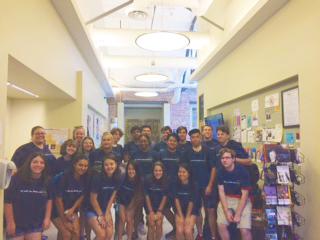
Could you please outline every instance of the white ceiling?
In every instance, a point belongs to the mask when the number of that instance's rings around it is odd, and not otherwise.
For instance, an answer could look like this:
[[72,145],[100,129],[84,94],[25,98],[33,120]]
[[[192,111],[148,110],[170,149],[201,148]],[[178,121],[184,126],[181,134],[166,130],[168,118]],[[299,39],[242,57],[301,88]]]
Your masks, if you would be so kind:
[[[76,12],[88,35],[109,82],[114,87],[121,87],[127,91],[131,89],[136,91],[148,88],[162,92],[172,92],[176,93],[185,87],[195,87],[189,84],[189,75],[181,86],[184,73],[193,69],[198,70],[210,59],[217,49],[228,42],[231,34],[235,31],[240,31],[244,21],[248,21],[248,17],[254,17],[251,12],[261,6],[265,6],[269,3],[276,5],[276,1],[287,1],[285,0],[136,0],[132,1],[126,0],[72,0]],[[171,52],[152,52],[141,49],[135,44],[136,38],[143,33],[147,33],[160,30],[164,31],[183,32],[190,40],[190,45],[185,49]],[[166,83],[142,83],[135,80],[135,75],[154,72],[167,75],[170,80]],[[128,13],[134,10],[140,10],[147,13],[146,19],[140,20],[129,18]],[[193,49],[193,57],[186,57],[186,49],[192,49]],[[268,7],[269,11],[264,16],[271,16],[277,10]],[[196,16],[196,22],[192,32],[191,25]],[[61,10],[57,9],[63,17],[66,13]],[[56,6],[58,0],[52,0]],[[66,23],[69,28],[73,25]]]

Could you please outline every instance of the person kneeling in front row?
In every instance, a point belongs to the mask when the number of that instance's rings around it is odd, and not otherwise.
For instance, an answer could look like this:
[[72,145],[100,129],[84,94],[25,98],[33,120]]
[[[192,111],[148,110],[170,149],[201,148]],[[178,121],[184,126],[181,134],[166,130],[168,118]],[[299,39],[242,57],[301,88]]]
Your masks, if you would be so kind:
[[222,168],[218,173],[218,185],[220,200],[217,210],[218,219],[217,220],[219,232],[222,240],[230,240],[230,235],[228,231],[228,225],[231,223],[236,223],[241,233],[242,240],[252,240],[251,229],[251,216],[252,206],[249,198],[250,184],[249,175],[244,167],[235,163],[235,152],[232,150],[224,147],[220,152]]

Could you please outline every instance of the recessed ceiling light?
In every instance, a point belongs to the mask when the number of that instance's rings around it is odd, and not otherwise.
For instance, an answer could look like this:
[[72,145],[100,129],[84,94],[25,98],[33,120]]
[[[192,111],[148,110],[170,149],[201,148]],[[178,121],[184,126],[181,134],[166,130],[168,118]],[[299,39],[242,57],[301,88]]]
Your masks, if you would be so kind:
[[39,96],[27,90],[16,85],[9,82],[7,82],[7,86],[10,87],[11,87],[19,91],[27,94],[32,96],[36,98],[39,98]]
[[154,92],[148,91],[146,92],[137,92],[134,94],[135,96],[144,97],[155,97],[159,95],[157,92]]
[[146,19],[148,15],[147,12],[140,10],[133,10],[129,12],[128,15],[131,18],[135,20],[144,20]]
[[147,82],[163,82],[168,80],[168,76],[162,74],[154,73],[148,73],[144,74],[138,75],[134,78],[138,81]]
[[137,37],[136,42],[137,46],[138,46],[143,49],[153,51],[171,51],[183,49],[189,45],[190,41],[190,39],[184,35],[179,33],[170,32],[166,32],[160,31],[162,32],[158,32],[146,33],[141,35]]

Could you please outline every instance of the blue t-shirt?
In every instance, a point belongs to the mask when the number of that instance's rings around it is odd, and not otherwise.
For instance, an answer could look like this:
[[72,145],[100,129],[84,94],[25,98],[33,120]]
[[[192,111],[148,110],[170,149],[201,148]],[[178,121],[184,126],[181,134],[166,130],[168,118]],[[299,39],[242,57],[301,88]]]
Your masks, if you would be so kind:
[[189,164],[191,168],[193,179],[194,181],[198,183],[198,184],[201,189],[206,188],[209,182],[211,174],[211,170],[216,167],[216,161],[215,163],[214,153],[204,146],[202,146],[202,149],[198,152],[194,151],[193,148],[188,149],[185,153],[183,160]]
[[36,228],[41,228],[45,215],[47,201],[53,199],[53,192],[51,184],[46,184],[41,180],[34,180],[29,182],[22,180],[19,176],[15,175],[12,178],[8,189],[5,190],[4,197],[4,202],[13,206],[13,211],[16,227],[20,229],[30,230]]
[[182,156],[183,156],[186,151],[191,148],[192,148],[192,146],[190,142],[191,141],[185,141],[187,142],[183,144],[179,143],[177,149],[181,152]]
[[118,160],[119,158],[121,162],[123,159],[123,149],[122,145],[118,144],[117,145],[113,147],[113,151],[117,158]]
[[162,150],[164,151],[160,151],[159,156],[160,161],[164,164],[165,168],[165,172],[167,176],[171,179],[173,179],[177,177],[179,163],[181,162],[181,154],[179,151],[171,152],[167,149]]
[[217,140],[213,139],[212,140],[206,141],[202,141],[202,144],[206,146],[212,151],[214,151],[217,146],[218,148],[219,142]]
[[[186,215],[189,203],[191,202],[193,203],[193,207],[192,212],[196,213],[199,209],[200,205],[200,194],[196,184],[193,183],[183,184],[177,180],[174,185],[173,183],[172,189],[172,193],[174,200],[177,199],[179,200],[182,211],[183,214]],[[177,209],[175,203],[174,206],[174,210],[177,214]]]
[[65,172],[73,170],[72,169],[72,159],[67,160],[62,156],[55,161],[53,169],[53,176],[54,176],[61,173]]
[[130,159],[132,159],[132,157],[136,151],[137,152],[139,149],[138,143],[137,145],[134,141],[131,141],[126,144],[125,145],[123,151],[124,156],[126,154],[128,154]]
[[217,177],[218,185],[223,185],[224,187],[224,191],[226,196],[237,198],[241,198],[242,192],[241,194],[241,190],[250,190],[251,187],[249,175],[246,169],[242,166],[238,164],[235,164],[235,166],[234,170],[230,172],[226,170],[223,168],[219,169]]
[[153,165],[154,162],[159,160],[159,155],[158,153],[151,150],[150,150],[146,152],[139,150],[133,154],[132,159],[136,162],[141,176],[144,177],[152,173],[152,169]]
[[[97,200],[102,211],[105,212],[108,204],[111,198],[113,193],[117,191],[121,182],[119,178],[115,177],[109,177],[104,174],[105,173],[101,173],[93,177],[91,184],[90,191],[92,193],[96,193],[97,195]],[[94,210],[91,204],[89,208],[91,211],[95,211]]]
[[[75,179],[73,173],[69,171],[64,173],[63,174],[56,185],[55,190],[55,198],[59,197],[62,198],[63,203],[64,207],[65,210],[69,209],[74,206],[75,202],[81,197],[87,194],[87,183],[84,178],[80,178],[79,180]],[[56,207],[54,204],[52,215],[52,219],[58,217],[58,212]]]
[[[168,197],[169,192],[167,179],[164,179],[157,180],[152,176],[150,176],[144,180],[144,192],[146,196],[149,196],[151,202],[152,208],[155,212],[159,209],[160,205],[161,202],[164,197]],[[148,210],[146,203],[145,205],[145,209],[148,214],[149,212],[149,208]]]
[[167,149],[167,143],[163,141],[160,141],[160,142],[154,145],[153,150],[157,152],[163,151],[163,150]]
[[103,168],[103,162],[105,159],[107,155],[111,153],[115,155],[117,159],[116,159],[118,164],[120,164],[122,160],[121,157],[122,156],[117,155],[113,148],[111,152],[106,152],[102,149],[100,148],[90,153],[89,158],[90,166],[94,171],[99,173],[102,172]]
[[138,190],[136,185],[134,181],[131,181],[127,178],[125,178],[125,179],[122,184],[121,184],[117,193],[118,202],[123,205],[127,207],[131,202],[137,190]]
[[233,150],[234,152],[235,150],[236,156],[237,158],[246,159],[250,157],[243,147],[242,144],[233,140],[229,140],[226,145],[222,146],[221,144],[217,145],[217,146],[214,151],[215,152],[215,156],[217,164],[217,168],[221,168],[222,167],[221,162],[221,157],[219,153],[219,151],[223,148],[228,148]]
[[49,174],[52,174],[52,171],[53,165],[56,159],[49,149],[47,145],[45,145],[43,149],[40,148],[35,145],[35,144],[31,142],[21,146],[17,149],[13,155],[11,160],[16,164],[17,168],[20,168],[23,164],[28,158],[31,154],[36,153],[40,153],[44,155],[45,157],[46,162],[48,165]]

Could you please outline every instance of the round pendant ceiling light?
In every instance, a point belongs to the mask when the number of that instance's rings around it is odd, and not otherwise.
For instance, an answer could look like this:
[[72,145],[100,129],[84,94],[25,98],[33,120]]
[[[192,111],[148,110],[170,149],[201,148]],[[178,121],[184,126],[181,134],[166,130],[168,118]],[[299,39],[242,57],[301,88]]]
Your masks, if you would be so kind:
[[155,97],[159,95],[157,92],[154,92],[149,91],[145,92],[137,92],[133,95],[140,97]]
[[159,82],[164,82],[168,80],[168,76],[162,74],[154,73],[147,73],[145,74],[138,75],[134,78],[138,81],[150,83]]
[[180,50],[185,48],[189,45],[190,41],[190,39],[184,35],[179,33],[167,32],[166,32],[160,31],[162,32],[158,32],[146,33],[141,35],[137,37],[136,42],[137,46],[138,46],[143,49],[151,51],[169,51]]

